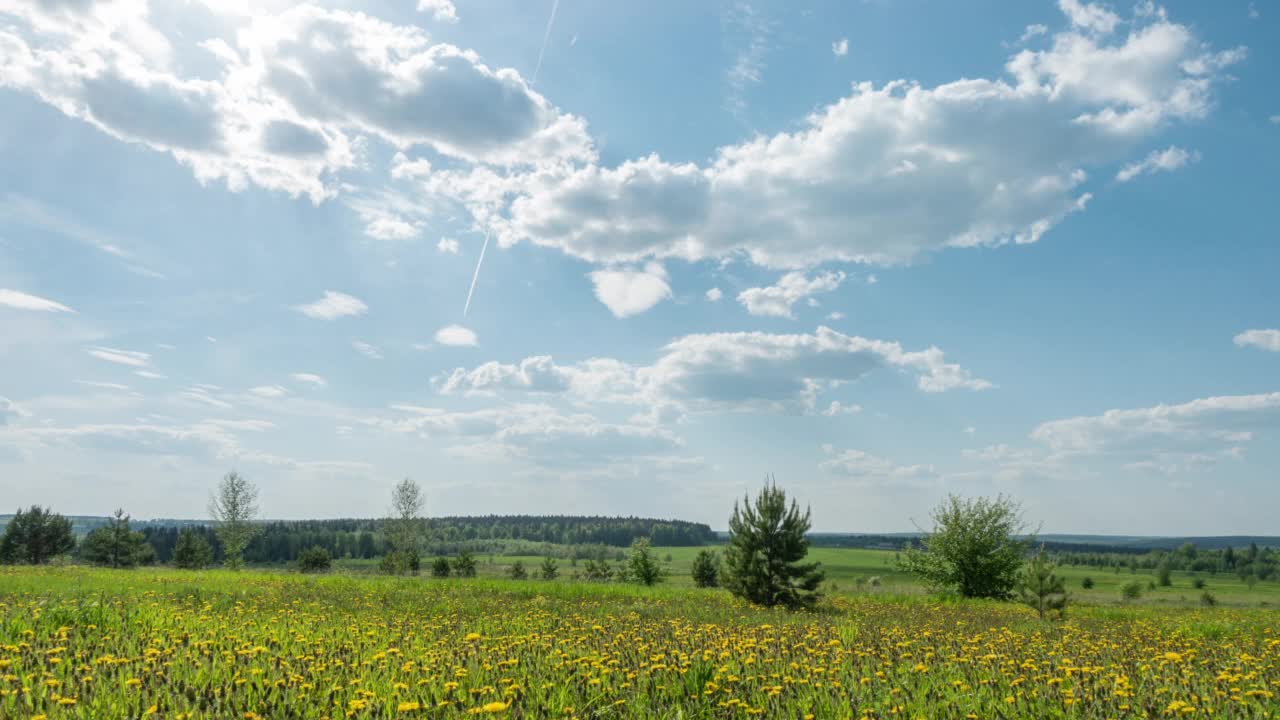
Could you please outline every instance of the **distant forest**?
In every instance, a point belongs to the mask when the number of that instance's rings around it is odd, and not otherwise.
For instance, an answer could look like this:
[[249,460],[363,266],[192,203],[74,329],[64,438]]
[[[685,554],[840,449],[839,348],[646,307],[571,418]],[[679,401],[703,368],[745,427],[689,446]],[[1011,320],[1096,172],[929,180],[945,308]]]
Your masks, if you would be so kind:
[[[638,537],[648,537],[655,546],[696,546],[714,542],[717,537],[708,525],[683,521],[624,517],[541,516],[478,516],[424,519],[426,555],[449,555],[461,550],[500,553],[523,547],[549,545],[584,547],[627,547]],[[260,523],[260,531],[245,550],[245,560],[250,563],[264,564],[293,562],[301,551],[316,546],[324,548],[335,558],[370,559],[381,557],[389,550],[381,519],[336,519],[332,520],[270,521]],[[170,562],[180,530],[191,529],[200,534],[214,547],[215,557],[221,557],[221,546],[211,526],[187,521],[153,521],[135,524],[152,547],[159,562]]]

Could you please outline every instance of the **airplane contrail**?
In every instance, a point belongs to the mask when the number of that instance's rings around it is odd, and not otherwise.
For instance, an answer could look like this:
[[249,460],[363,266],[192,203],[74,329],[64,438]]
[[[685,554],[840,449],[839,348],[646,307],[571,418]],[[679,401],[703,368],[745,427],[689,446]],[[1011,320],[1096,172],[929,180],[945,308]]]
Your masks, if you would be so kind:
[[532,76],[531,85],[536,84],[538,76],[548,42],[550,33],[555,19],[558,8],[559,0],[553,0],[553,4],[550,16],[544,34],[544,39],[539,54],[535,70]]
[[477,263],[470,286],[464,307],[463,317],[465,318],[467,315],[483,260],[485,255],[491,232],[487,230],[480,254]]

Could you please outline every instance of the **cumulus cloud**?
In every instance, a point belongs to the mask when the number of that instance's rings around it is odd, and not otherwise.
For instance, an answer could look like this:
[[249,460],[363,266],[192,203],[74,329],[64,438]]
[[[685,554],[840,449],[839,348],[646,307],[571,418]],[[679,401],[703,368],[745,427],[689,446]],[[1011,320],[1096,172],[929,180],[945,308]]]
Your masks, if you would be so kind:
[[1078,0],[1059,0],[1059,8],[1066,15],[1073,26],[1089,31],[1102,34],[1112,33],[1121,20],[1119,16],[1100,3],[1089,3]]
[[327,385],[327,381],[320,375],[309,373],[293,373],[291,376],[295,381],[319,387],[323,387]]
[[[818,396],[881,369],[893,369],[913,375],[920,391],[937,392],[961,388],[981,391],[992,385],[957,365],[946,363],[941,350],[904,351],[898,343],[848,336],[821,326],[814,334],[720,333],[688,335],[669,343],[652,365],[638,366],[609,358],[595,358],[570,365],[558,365],[548,356],[529,357],[517,364],[487,363],[469,370],[460,368],[435,383],[443,394],[492,394],[502,392],[563,393],[585,401],[602,401],[640,406],[655,414],[721,411],[775,411],[816,414]],[[825,409],[833,415],[857,408],[836,402]]]
[[344,293],[326,290],[322,298],[310,303],[295,306],[294,309],[311,318],[326,320],[332,320],[342,317],[363,315],[367,310],[367,306],[362,300]]
[[417,236],[419,231],[418,226],[399,217],[387,216],[372,219],[366,226],[364,231],[367,236],[383,240],[401,240],[410,239]]
[[713,302],[717,302],[724,296],[719,287],[714,287],[706,291],[705,296],[708,301]]
[[1159,172],[1171,172],[1188,164],[1196,162],[1200,159],[1200,154],[1196,152],[1189,152],[1174,145],[1164,150],[1151,152],[1147,157],[1140,161],[1125,166],[1116,174],[1116,180],[1120,182],[1127,182],[1143,174],[1153,174]]
[[842,38],[837,41],[833,42],[831,48],[834,55],[838,57],[842,57],[847,55],[849,47],[847,38]]
[[792,307],[796,301],[806,298],[813,300],[810,296],[816,293],[833,291],[838,288],[845,278],[844,272],[826,272],[808,279],[802,272],[790,272],[781,277],[776,285],[760,288],[749,288],[741,292],[736,299],[753,315],[793,318]]
[[641,270],[601,270],[592,272],[589,276],[593,282],[597,299],[607,307],[616,318],[624,318],[644,312],[671,296],[671,289],[668,284],[666,272],[659,263],[649,263]]
[[[557,110],[514,70],[487,67],[476,53],[447,44],[434,44],[420,28],[391,24],[360,13],[300,5],[281,12],[227,13],[217,18],[232,32],[190,41],[172,26],[202,21],[170,8],[157,19],[146,3],[117,2],[55,8],[46,4],[6,6],[0,12],[12,21],[0,28],[0,54],[7,60],[0,72],[0,86],[28,92],[71,116],[82,119],[114,137],[167,152],[192,169],[199,181],[222,180],[234,191],[253,184],[320,201],[338,194],[341,173],[359,166],[362,135],[378,137],[399,148],[421,145],[460,159],[509,165],[594,157],[584,122]],[[457,19],[452,2],[424,0],[421,9],[442,22]],[[189,67],[213,67],[197,76],[178,72]],[[162,18],[170,34],[156,30]]]
[[1132,18],[1130,34],[1117,35],[1108,10],[1078,3],[1063,4],[1071,26],[1050,36],[1046,49],[1019,51],[1008,60],[1003,77],[965,79],[930,87],[903,81],[855,84],[852,94],[812,113],[801,128],[720,148],[708,165],[671,163],[652,155],[605,168],[592,163],[562,175],[532,177],[517,189],[507,215],[489,221],[503,246],[526,241],[597,263],[632,263],[664,258],[719,259],[744,254],[757,265],[798,270],[826,262],[905,263],[944,248],[1032,243],[1087,203],[1090,170],[1109,172],[1171,123],[1202,118],[1212,108],[1212,91],[1226,67],[1243,59],[1243,48],[1214,52],[1187,27],[1158,14]]
[[1241,347],[1251,346],[1274,352],[1280,352],[1280,330],[1274,329],[1251,329],[1238,334],[1234,338],[1234,345]]
[[457,240],[452,238],[442,237],[437,244],[437,250],[440,252],[452,254],[458,254],[460,248]]
[[74,313],[75,311],[63,304],[55,301],[22,292],[16,290],[0,288],[0,306],[8,307],[14,309],[36,311],[66,313]]
[[87,350],[89,356],[117,364],[135,367],[147,367],[150,363],[151,355],[145,352],[125,350],[105,347],[94,347]]
[[478,345],[478,338],[475,332],[465,327],[454,324],[440,328],[434,335],[434,341],[442,345],[451,346],[474,346]]
[[1032,437],[1056,452],[1079,454],[1176,452],[1198,452],[1206,448],[1215,449],[1238,446],[1251,440],[1255,431],[1263,427],[1273,427],[1280,423],[1280,392],[1265,394],[1207,397],[1176,405],[1160,405],[1146,408],[1109,410],[1099,416],[1082,416],[1043,423],[1033,430]]
[[458,19],[456,8],[451,0],[418,0],[417,11],[431,14],[434,20],[444,22],[456,23]]

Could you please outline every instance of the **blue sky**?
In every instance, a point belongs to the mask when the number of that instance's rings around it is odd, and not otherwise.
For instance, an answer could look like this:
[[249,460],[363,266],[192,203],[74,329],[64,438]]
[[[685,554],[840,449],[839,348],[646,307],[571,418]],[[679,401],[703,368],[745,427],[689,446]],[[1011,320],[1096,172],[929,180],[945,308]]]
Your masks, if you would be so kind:
[[1177,3],[701,3],[467,2],[281,3],[0,0],[0,505],[50,504],[66,513],[202,517],[209,489],[232,467],[256,481],[267,517],[373,516],[385,512],[390,486],[409,475],[426,487],[430,514],[589,513],[674,516],[723,526],[732,501],[772,474],[812,511],[817,530],[908,531],[946,494],[1012,494],[1044,531],[1166,534],[1275,533],[1280,494],[1280,292],[1275,193],[1280,164],[1280,9],[1267,2]]

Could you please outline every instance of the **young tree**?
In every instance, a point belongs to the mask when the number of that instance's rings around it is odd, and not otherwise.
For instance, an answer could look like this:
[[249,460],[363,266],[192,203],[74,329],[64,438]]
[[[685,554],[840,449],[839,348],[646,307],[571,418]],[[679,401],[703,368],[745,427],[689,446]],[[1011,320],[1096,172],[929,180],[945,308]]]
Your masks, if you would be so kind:
[[635,582],[648,586],[653,585],[661,580],[661,569],[652,551],[649,538],[641,537],[633,540],[627,561],[628,577]]
[[702,549],[697,554],[692,566],[692,577],[697,587],[715,587],[719,585],[720,565],[720,559],[717,553],[708,549]]
[[449,576],[451,568],[448,559],[444,557],[438,557],[433,561],[432,568],[432,576],[439,578],[445,578]]
[[95,529],[86,535],[81,544],[81,556],[91,564],[115,568],[131,568],[154,557],[154,551],[146,541],[142,533],[130,530],[130,518],[122,509],[118,509],[106,525]]
[[549,555],[544,558],[540,568],[540,575],[542,580],[554,580],[558,575],[558,562]]
[[42,507],[33,505],[26,511],[18,509],[5,528],[4,534],[0,539],[0,562],[20,564],[43,564],[53,557],[71,552],[76,547],[71,522],[66,518]]
[[310,573],[327,572],[331,567],[331,557],[329,552],[324,548],[317,545],[303,551],[298,555],[297,562],[300,571],[304,573]]
[[523,580],[527,578],[527,573],[522,560],[516,560],[509,569],[508,573],[511,578],[515,580]]
[[1008,497],[965,499],[952,494],[933,511],[934,529],[923,537],[923,547],[908,548],[900,563],[903,569],[918,576],[935,589],[956,591],[963,597],[1008,599],[1015,586],[1030,541],[1018,538],[1026,529],[1019,506]]
[[405,478],[393,488],[391,517],[387,524],[386,536],[393,551],[389,555],[388,569],[397,575],[411,570],[410,563],[415,565],[422,534],[422,520],[420,516],[424,505],[424,498],[420,487],[411,478]]
[[213,563],[213,550],[206,539],[194,530],[188,528],[182,530],[178,535],[173,553],[173,562],[176,568],[198,570],[203,569]]
[[1037,611],[1039,617],[1042,621],[1047,613],[1056,612],[1059,618],[1064,617],[1068,600],[1063,578],[1056,575],[1056,565],[1047,559],[1042,546],[1038,552],[1021,572],[1018,577],[1017,592],[1019,601]]
[[734,594],[756,604],[767,606],[783,605],[790,609],[813,606],[820,597],[818,589],[824,577],[818,563],[802,563],[808,551],[808,542],[805,536],[811,526],[809,510],[801,514],[793,499],[788,509],[785,492],[774,483],[763,488],[753,501],[745,497],[741,506],[736,502],[729,523],[729,542],[724,555],[724,585]]
[[454,561],[453,566],[454,575],[461,578],[472,578],[476,576],[476,562],[473,556],[467,550],[461,550]]
[[1092,577],[1085,576],[1082,580],[1081,585],[1083,589],[1089,590],[1094,588],[1095,582]]
[[233,571],[243,568],[243,552],[258,530],[254,522],[258,513],[257,499],[258,491],[254,485],[239,473],[233,471],[226,474],[210,498],[209,511],[216,524],[215,531],[223,548],[224,566]]
[[1142,595],[1143,591],[1142,584],[1138,581],[1134,580],[1124,584],[1121,588],[1121,598],[1127,601],[1138,600]]
[[1167,558],[1163,559],[1157,568],[1157,579],[1159,587],[1168,587],[1172,586],[1172,569],[1170,561]]

